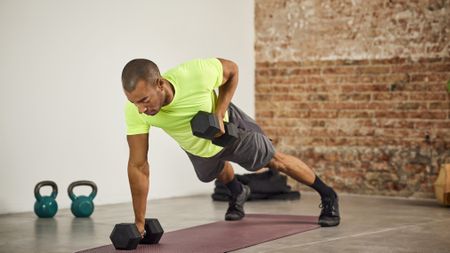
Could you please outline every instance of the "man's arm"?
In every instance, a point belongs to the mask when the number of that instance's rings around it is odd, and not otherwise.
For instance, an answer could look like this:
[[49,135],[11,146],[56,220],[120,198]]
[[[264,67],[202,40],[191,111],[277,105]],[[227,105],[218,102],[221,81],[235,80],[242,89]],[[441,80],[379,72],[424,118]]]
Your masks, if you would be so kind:
[[218,117],[221,128],[221,133],[220,135],[225,133],[223,123],[223,119],[236,89],[238,82],[238,68],[237,64],[229,60],[218,58],[222,64],[223,68],[223,80],[221,85],[219,89],[218,103],[217,103],[215,115]]
[[138,229],[142,234],[144,230],[146,208],[148,191],[149,191],[149,164],[147,159],[148,147],[148,134],[140,134],[136,135],[128,135],[127,140],[130,152],[129,154],[128,171],[128,175],[132,198],[135,217],[135,222]]

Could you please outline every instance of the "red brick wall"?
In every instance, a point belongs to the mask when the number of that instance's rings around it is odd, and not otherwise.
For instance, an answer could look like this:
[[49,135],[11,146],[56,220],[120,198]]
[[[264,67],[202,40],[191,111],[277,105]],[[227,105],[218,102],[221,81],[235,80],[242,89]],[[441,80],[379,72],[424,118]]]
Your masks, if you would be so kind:
[[256,34],[255,50],[256,58],[256,119],[273,140],[279,150],[301,158],[329,183],[342,192],[404,196],[432,197],[432,185],[437,175],[439,167],[444,161],[450,162],[450,98],[446,83],[450,78],[450,12],[449,1],[308,1],[256,0],[255,16]]

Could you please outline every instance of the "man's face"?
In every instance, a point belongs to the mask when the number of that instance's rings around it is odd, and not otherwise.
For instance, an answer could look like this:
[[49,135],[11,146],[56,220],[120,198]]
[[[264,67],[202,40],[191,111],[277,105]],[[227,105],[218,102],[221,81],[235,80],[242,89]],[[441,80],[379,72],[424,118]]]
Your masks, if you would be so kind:
[[131,92],[124,91],[129,101],[136,105],[138,109],[139,113],[144,113],[152,116],[157,114],[160,110],[163,104],[164,100],[164,95],[163,91],[162,86],[157,83],[161,81],[158,79],[155,84],[151,84],[144,80],[139,80],[134,90]]

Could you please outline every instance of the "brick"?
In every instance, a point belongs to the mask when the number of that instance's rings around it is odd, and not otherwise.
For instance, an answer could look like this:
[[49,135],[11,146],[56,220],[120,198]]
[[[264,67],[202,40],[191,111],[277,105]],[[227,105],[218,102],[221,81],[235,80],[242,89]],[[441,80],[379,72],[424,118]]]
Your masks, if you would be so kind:
[[257,85],[255,88],[255,93],[258,95],[263,95],[264,93],[268,93],[272,91],[272,86],[270,85]]
[[385,92],[389,91],[389,86],[385,84],[370,84],[368,85],[343,85],[342,87],[342,91],[351,92],[351,91],[356,92]]
[[450,73],[434,73],[427,78],[429,78],[429,82],[436,82],[440,83],[445,82],[448,80],[450,80]]
[[369,118],[373,117],[373,113],[372,112],[362,111],[339,111],[337,117],[340,118]]
[[372,79],[374,83],[408,83],[410,80],[411,79],[410,74],[406,73],[391,73],[387,75],[377,75],[371,76]]
[[425,100],[430,101],[443,101],[447,100],[447,94],[443,93],[435,93],[437,92],[429,93],[419,93],[415,92],[410,94],[410,100],[417,100],[421,101]]
[[406,61],[406,59],[405,58],[395,57],[394,58],[384,59],[374,59],[370,60],[370,64],[373,65],[387,65],[396,64],[396,65],[405,63]]
[[383,102],[371,102],[367,103],[359,103],[356,108],[360,110],[385,110],[392,109],[392,104]]
[[[356,87],[358,86],[354,85],[342,85],[341,87],[341,91],[344,92],[354,92]],[[368,90],[364,90],[362,91],[366,91]]]
[[333,74],[338,75],[354,74],[355,72],[355,68],[351,67],[330,67],[322,69],[322,74],[325,75]]
[[362,127],[370,128],[372,129],[376,127],[376,123],[378,123],[373,119],[353,119],[351,120],[346,120],[349,121],[351,125],[352,124]]
[[450,102],[432,102],[430,103],[429,104],[428,109],[435,110],[449,110],[450,108]]
[[410,85],[405,85],[403,88],[404,91],[412,91],[431,92],[441,92],[445,90],[445,85],[441,84],[408,84]]
[[300,100],[304,100],[304,94],[300,93],[291,93],[287,94],[275,94],[272,99],[272,101],[295,101],[295,102]]
[[429,80],[429,75],[425,74],[413,74],[412,76],[411,74],[411,78],[410,81],[413,82],[428,82]]
[[407,73],[422,72],[426,70],[426,67],[423,65],[415,64],[417,65],[407,64],[409,65],[405,65],[393,66],[391,71],[393,72],[391,73]]
[[391,118],[396,119],[400,118],[405,119],[403,118],[408,118],[409,114],[408,116],[407,112],[401,111],[376,111],[374,115],[375,118]]
[[420,111],[416,112],[409,112],[408,115],[409,118],[428,119],[445,119],[447,118],[447,114],[445,112],[437,111],[439,112],[433,111]]
[[375,93],[377,94],[373,94],[373,100],[377,101],[378,100],[383,100],[396,101],[400,100],[403,101],[407,101],[408,99],[408,94],[404,93]]
[[450,129],[450,121],[444,122],[427,121],[424,121],[420,122],[416,122],[414,123],[414,127],[418,129],[436,129],[440,128],[445,129]]
[[345,79],[346,78],[341,75],[323,75],[321,76],[324,82],[328,84],[339,84],[344,82]]
[[291,119],[300,118],[310,118],[311,112],[306,110],[301,110],[292,111],[285,110],[277,112],[276,117],[281,118],[293,118]]
[[414,110],[423,109],[427,109],[427,105],[426,103],[408,102],[403,102],[396,105],[395,108],[399,110]]
[[257,76],[268,76],[272,73],[268,70],[270,69],[260,69],[256,71],[255,72]]
[[371,95],[369,94],[362,94],[358,93],[353,95],[352,96],[352,100],[355,101],[370,101],[371,99]]
[[323,84],[325,83],[325,79],[319,76],[307,76],[306,79],[306,83],[313,84]]
[[[363,81],[361,79],[362,77],[358,75],[345,75],[347,76],[343,76],[343,82],[346,83],[357,83],[355,84],[363,83]],[[370,82],[371,84],[371,81]]]
[[381,128],[411,128],[411,129],[415,127],[415,122],[404,120],[392,119],[384,120],[382,119],[377,121],[377,126]]
[[310,94],[309,96],[308,94],[307,100],[312,101],[326,101],[330,100],[330,96],[327,94]]
[[257,68],[255,69],[268,68],[270,63],[268,62],[256,62],[255,67]]
[[311,111],[309,115],[310,118],[336,118],[337,116],[337,112],[335,111]]
[[342,60],[338,60],[334,61],[336,66],[343,65],[352,65],[354,66],[367,65],[371,64],[371,61],[366,59],[359,60],[349,59],[344,59]]
[[323,105],[319,103],[313,102],[293,102],[291,103],[286,104],[282,107],[286,110],[306,110],[321,109]]
[[275,112],[273,111],[261,111],[257,110],[256,113],[256,117],[259,118],[265,118],[265,117],[269,118],[273,118],[275,114]]
[[432,64],[428,66],[427,70],[431,72],[450,72],[450,63],[444,63],[442,64]]
[[326,85],[315,85],[314,87],[314,91],[317,92],[324,92],[335,93],[339,91],[340,91],[341,87],[340,85],[333,85],[330,84]]
[[287,72],[285,68],[272,68],[267,70],[268,71],[270,76],[286,76],[287,74]]
[[323,120],[312,120],[310,121],[311,123],[311,127],[324,127],[326,126],[326,122]]
[[339,95],[339,100],[342,101],[370,101],[371,97],[371,95],[370,94],[352,93],[344,93]]
[[321,69],[319,68],[295,68],[297,69],[293,69],[292,72],[293,75],[319,75],[321,73]]
[[316,92],[318,91],[318,87],[309,85],[299,84],[294,84],[289,86],[290,90],[290,92],[295,93],[301,93],[312,92]]
[[331,102],[332,103],[324,103],[322,104],[322,108],[328,110],[344,110],[342,109],[353,110],[358,109],[358,105],[354,103],[343,102],[339,102],[335,103]]
[[423,57],[419,59],[418,58],[417,62],[422,63],[437,63],[437,62],[439,63],[444,61],[444,59],[440,57],[432,58],[427,58]]
[[358,74],[387,74],[391,72],[391,67],[387,66],[360,66],[356,68],[355,72]]

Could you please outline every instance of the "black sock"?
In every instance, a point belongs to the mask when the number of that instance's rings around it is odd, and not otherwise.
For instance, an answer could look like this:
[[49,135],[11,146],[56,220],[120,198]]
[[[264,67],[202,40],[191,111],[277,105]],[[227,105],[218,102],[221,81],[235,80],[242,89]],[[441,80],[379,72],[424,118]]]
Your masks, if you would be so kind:
[[331,197],[333,198],[337,196],[335,192],[332,188],[328,186],[316,175],[314,182],[310,187],[314,189],[320,194],[321,198],[327,197]]
[[233,196],[235,196],[239,195],[242,191],[242,184],[234,177],[231,181],[226,184],[226,186],[230,191]]

